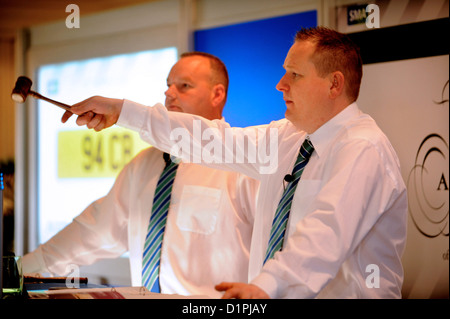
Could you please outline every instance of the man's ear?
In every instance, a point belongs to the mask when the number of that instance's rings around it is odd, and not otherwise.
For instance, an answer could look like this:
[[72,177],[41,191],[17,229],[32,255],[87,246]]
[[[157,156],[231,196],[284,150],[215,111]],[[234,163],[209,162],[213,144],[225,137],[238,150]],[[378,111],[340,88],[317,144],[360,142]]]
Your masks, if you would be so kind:
[[223,105],[223,101],[224,101],[226,96],[224,84],[215,84],[212,90],[212,104],[214,107]]
[[329,75],[330,87],[329,91],[330,97],[330,98],[334,99],[338,97],[344,93],[345,87],[345,78],[342,72],[338,71],[335,71]]

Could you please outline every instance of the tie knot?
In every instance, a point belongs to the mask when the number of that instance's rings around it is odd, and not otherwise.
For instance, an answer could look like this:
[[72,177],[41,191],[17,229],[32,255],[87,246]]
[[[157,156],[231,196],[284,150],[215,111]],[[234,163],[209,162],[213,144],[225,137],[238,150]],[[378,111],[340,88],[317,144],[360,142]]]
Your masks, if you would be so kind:
[[166,170],[169,165],[174,164],[171,166],[178,165],[180,162],[182,160],[178,158],[167,153],[163,153],[163,158],[165,162],[165,168]]
[[300,154],[303,158],[304,159],[309,159],[314,150],[314,147],[309,139],[307,137],[301,146],[300,150]]
[[163,153],[163,158],[165,162],[166,166],[170,164],[171,162],[170,154],[166,153]]
[[303,170],[306,165],[309,161],[310,157],[314,151],[314,147],[309,139],[305,139],[305,140],[301,146],[297,159],[292,172],[292,176],[296,179],[300,177]]

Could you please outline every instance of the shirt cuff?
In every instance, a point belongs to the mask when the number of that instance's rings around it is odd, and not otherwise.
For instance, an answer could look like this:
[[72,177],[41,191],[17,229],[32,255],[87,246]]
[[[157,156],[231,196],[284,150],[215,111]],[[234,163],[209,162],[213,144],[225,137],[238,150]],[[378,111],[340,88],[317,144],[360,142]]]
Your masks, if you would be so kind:
[[35,273],[43,273],[48,272],[48,270],[45,264],[45,262],[43,258],[43,255],[41,246],[39,246],[36,250],[32,252],[25,255],[22,260],[22,264],[23,272],[24,274]]
[[255,285],[256,285],[267,293],[271,299],[274,299],[279,298],[278,290],[278,283],[274,276],[268,273],[263,271],[249,283]]
[[121,112],[119,116],[118,120],[116,124],[122,127],[140,132],[145,122],[146,117],[146,113],[148,106],[143,105],[129,100],[124,99]]

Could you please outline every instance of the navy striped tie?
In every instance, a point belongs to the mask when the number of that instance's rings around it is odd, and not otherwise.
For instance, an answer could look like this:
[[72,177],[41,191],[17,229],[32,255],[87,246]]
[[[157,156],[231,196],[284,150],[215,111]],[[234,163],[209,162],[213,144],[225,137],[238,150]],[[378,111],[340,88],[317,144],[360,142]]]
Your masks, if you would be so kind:
[[305,167],[308,162],[310,157],[314,150],[313,145],[307,137],[302,145],[292,172],[292,180],[285,189],[277,208],[273,222],[269,240],[268,247],[264,260],[264,264],[273,257],[275,253],[281,249],[283,245],[287,222],[289,217],[292,201],[296,187]]
[[143,260],[142,281],[143,285],[153,292],[160,292],[159,274],[160,266],[160,260],[162,244],[167,217],[173,183],[177,170],[178,164],[173,163],[170,159],[170,155],[164,152],[164,159],[166,162],[166,166],[160,176],[155,192],[153,201],[152,212],[144,245]]

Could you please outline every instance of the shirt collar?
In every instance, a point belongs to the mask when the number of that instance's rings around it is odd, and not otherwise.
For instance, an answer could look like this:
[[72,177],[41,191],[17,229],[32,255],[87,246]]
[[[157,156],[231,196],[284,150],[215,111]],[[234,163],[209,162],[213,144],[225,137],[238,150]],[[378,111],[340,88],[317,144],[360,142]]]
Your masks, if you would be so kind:
[[310,139],[314,147],[315,151],[319,157],[323,153],[335,136],[337,131],[338,131],[352,118],[360,114],[360,111],[356,103],[356,101],[348,106],[314,132],[314,133],[307,135]]

